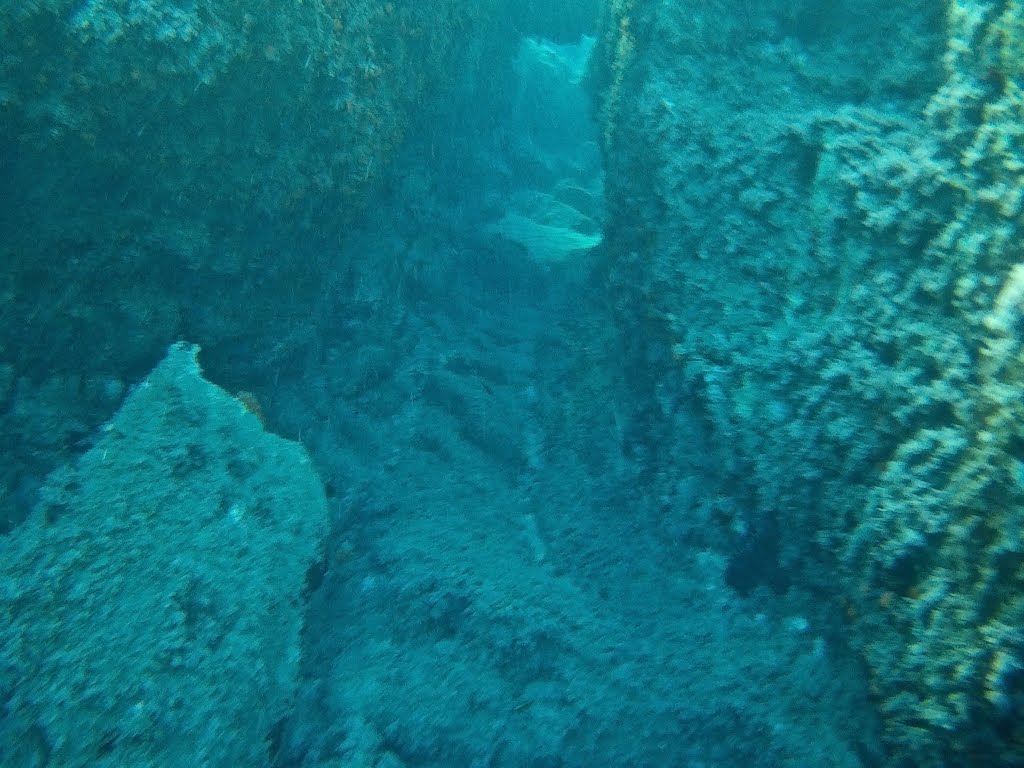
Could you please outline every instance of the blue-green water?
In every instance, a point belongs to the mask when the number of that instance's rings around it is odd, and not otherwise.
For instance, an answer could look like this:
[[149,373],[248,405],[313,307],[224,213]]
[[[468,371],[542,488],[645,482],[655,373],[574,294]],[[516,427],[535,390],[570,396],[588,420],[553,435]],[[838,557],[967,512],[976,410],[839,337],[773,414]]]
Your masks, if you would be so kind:
[[1017,0],[909,0],[905,3],[585,0],[562,6],[525,0],[314,0],[273,4],[215,0],[0,1],[0,757],[2,766],[265,766],[269,768],[732,768],[1024,766],[1024,396],[1024,64],[1024,6]]

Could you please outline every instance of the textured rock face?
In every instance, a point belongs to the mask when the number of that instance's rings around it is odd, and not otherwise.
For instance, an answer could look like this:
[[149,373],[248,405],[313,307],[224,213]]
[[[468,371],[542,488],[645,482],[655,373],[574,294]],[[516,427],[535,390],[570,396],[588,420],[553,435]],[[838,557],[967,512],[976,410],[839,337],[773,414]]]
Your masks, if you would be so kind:
[[6,765],[115,766],[229,766],[266,764],[272,728],[289,712],[296,686],[307,571],[320,555],[327,514],[323,489],[302,447],[264,432],[257,418],[232,396],[201,378],[194,349],[179,345],[129,397],[96,444],[73,468],[56,471],[45,485],[42,503],[24,524],[0,542],[0,693],[6,706],[0,733],[0,760]]
[[[171,340],[183,334],[206,341],[251,332],[253,317],[263,317],[263,333],[275,332],[273,317],[301,313],[309,304],[331,246],[388,173],[389,161],[411,125],[481,54],[481,33],[494,3],[447,0],[428,3],[325,0],[291,3],[208,0],[187,3],[116,0],[4,2],[0,72],[0,140],[5,144],[0,185],[6,203],[0,217],[5,234],[0,260],[3,293],[0,344],[23,370],[26,361],[57,369],[131,369],[140,376]],[[85,340],[92,353],[80,355],[73,340]]]
[[[495,25],[507,31],[515,22],[511,14],[493,18],[494,1],[326,0],[281,3],[232,0],[36,0],[0,3],[0,200],[0,404],[17,403],[4,428],[15,444],[33,445],[33,451],[17,451],[0,469],[0,532],[23,520],[35,488],[65,450],[110,416],[119,398],[104,396],[105,383],[144,377],[172,341],[185,336],[204,345],[211,368],[241,347],[261,347],[271,359],[309,328],[311,309],[345,287],[359,258],[338,244],[392,175],[393,157],[407,137],[417,137],[453,92],[473,90],[485,62],[508,61],[514,52],[513,35],[488,35]],[[73,432],[43,424],[49,405],[57,401],[81,426]],[[515,5],[520,18],[533,2]]]
[[608,168],[610,280],[617,288],[619,311],[651,377],[635,383],[670,404],[645,419],[662,496],[672,499],[680,438],[671,432],[672,407],[697,407],[720,454],[722,501],[701,534],[713,545],[738,552],[750,536],[771,537],[774,561],[761,578],[772,586],[794,578],[837,597],[849,619],[849,633],[867,661],[894,765],[1007,764],[1021,761],[1024,714],[1024,582],[1021,328],[1024,194],[1024,5],[969,2],[838,5],[826,12],[805,4],[767,4],[755,12],[744,2],[665,4],[655,10],[629,0],[609,0],[595,69]]

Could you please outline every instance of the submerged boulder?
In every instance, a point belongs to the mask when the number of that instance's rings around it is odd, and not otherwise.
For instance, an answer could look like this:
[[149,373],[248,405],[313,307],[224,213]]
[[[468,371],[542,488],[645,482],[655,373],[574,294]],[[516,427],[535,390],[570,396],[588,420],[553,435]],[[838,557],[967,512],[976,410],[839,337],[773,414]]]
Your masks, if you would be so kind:
[[326,523],[324,490],[302,446],[265,432],[258,417],[234,397],[202,378],[195,347],[177,343],[151,374],[130,394],[95,444],[74,466],[53,472],[31,517],[0,543],[0,692],[6,708],[0,720],[0,762],[8,766],[232,766],[265,764],[272,728],[288,713],[296,682],[306,574],[317,559]]

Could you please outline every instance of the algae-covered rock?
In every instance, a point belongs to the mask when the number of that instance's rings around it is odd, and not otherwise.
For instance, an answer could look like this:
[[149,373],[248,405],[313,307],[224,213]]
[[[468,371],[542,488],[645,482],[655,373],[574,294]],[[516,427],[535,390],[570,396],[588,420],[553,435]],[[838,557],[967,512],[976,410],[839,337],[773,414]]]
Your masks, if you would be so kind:
[[[6,143],[0,193],[8,202],[0,212],[5,235],[0,245],[0,345],[18,370],[146,371],[170,341],[185,333],[212,348],[221,338],[273,334],[274,319],[313,304],[331,250],[388,177],[390,162],[408,134],[469,69],[469,55],[480,56],[474,34],[490,23],[494,1],[443,0],[427,3],[314,0],[284,3],[201,0],[186,3],[145,0],[36,0],[0,3],[0,140]],[[284,311],[285,293],[295,309]]]
[[[847,617],[846,636],[867,662],[892,766],[1016,765],[1024,761],[1024,566],[1024,348],[1024,245],[1024,6],[1017,0],[884,3],[681,3],[649,8],[629,0],[608,0],[595,68],[608,170],[608,274],[633,352],[647,367],[636,391],[678,392],[697,411],[721,450],[715,459],[721,491],[732,501],[722,527],[709,526],[707,541],[730,552],[742,551],[748,530],[776,546],[761,578],[768,586],[784,577],[837,598]],[[659,471],[685,465],[685,440],[671,433],[668,419],[656,414],[642,425]]]
[[326,522],[325,497],[307,455],[299,445],[267,433],[240,401],[202,378],[194,348],[180,343],[130,395],[94,445],[74,466],[54,472],[46,483],[41,502],[28,520],[0,543],[0,689],[6,708],[0,723],[0,762],[8,766],[256,766],[266,763],[271,729],[288,712],[296,681],[305,579],[318,554]]

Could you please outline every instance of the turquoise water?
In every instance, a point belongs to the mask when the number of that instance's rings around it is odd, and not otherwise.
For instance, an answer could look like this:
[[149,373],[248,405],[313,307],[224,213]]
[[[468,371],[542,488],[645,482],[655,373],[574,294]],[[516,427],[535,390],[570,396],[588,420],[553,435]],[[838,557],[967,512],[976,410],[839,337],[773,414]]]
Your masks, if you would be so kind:
[[1024,658],[1022,584],[1022,301],[1024,10],[1016,0],[879,3],[476,2],[42,0],[0,3],[0,445],[0,763],[4,766],[265,766],[269,768],[728,768],[1024,766]]

